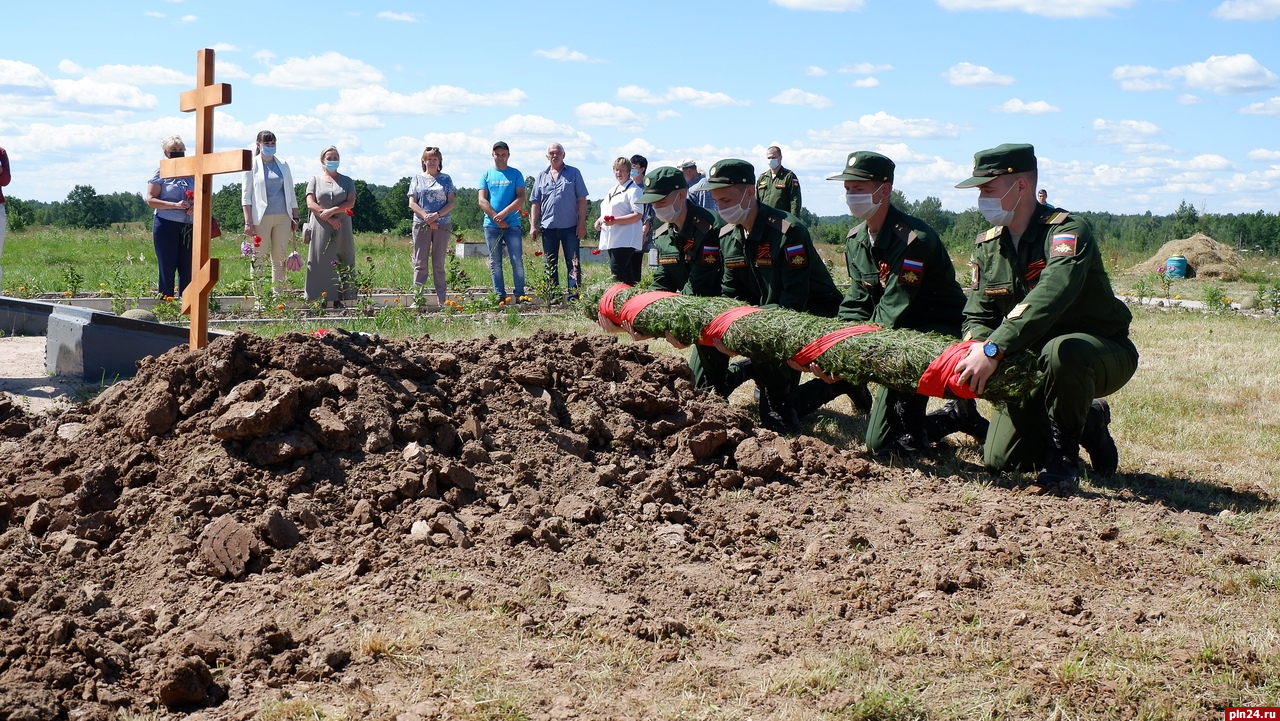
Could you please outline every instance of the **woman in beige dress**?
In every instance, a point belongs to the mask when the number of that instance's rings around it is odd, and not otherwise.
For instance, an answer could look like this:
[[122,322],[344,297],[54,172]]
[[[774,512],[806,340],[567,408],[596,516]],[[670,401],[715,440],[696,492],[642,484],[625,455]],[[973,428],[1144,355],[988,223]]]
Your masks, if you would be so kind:
[[356,263],[351,213],[356,199],[354,183],[351,178],[338,172],[340,157],[337,147],[329,146],[319,156],[324,171],[310,179],[307,186],[306,202],[311,215],[309,222],[310,232],[305,290],[308,301],[332,302],[334,307],[342,307],[343,301],[354,299],[358,290],[352,283],[343,289],[339,280],[338,266],[355,267]]

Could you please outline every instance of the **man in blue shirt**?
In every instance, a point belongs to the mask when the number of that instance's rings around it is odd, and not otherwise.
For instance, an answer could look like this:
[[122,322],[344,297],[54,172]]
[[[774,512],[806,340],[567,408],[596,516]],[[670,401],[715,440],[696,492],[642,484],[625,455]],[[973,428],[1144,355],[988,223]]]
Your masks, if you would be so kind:
[[525,276],[523,257],[520,209],[526,198],[525,179],[517,169],[508,167],[510,152],[508,144],[499,140],[493,147],[494,168],[486,170],[479,180],[478,203],[485,216],[483,228],[490,259],[491,277],[495,292],[501,300],[506,298],[502,262],[502,254],[504,245],[510,258],[517,302],[524,296]]
[[710,191],[706,187],[705,176],[699,172],[696,161],[691,158],[684,158],[679,166],[683,172],[688,189],[688,200],[699,206],[712,211],[718,210]]
[[581,239],[586,235],[586,220],[587,188],[578,169],[564,164],[565,152],[562,144],[554,143],[548,146],[547,155],[550,165],[538,174],[531,194],[531,240],[541,234],[547,272],[555,286],[559,286],[558,257],[562,247],[565,257],[570,301],[576,299],[575,291],[581,280],[579,251]]

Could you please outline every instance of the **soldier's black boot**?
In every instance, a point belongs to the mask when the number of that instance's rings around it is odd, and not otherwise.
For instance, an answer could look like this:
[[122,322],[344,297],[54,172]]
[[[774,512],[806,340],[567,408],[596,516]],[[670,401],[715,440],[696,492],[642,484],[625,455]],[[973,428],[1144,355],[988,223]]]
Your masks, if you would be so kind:
[[877,455],[883,456],[894,454],[904,458],[911,458],[928,455],[930,451],[930,438],[925,413],[911,413],[902,401],[898,401],[885,413],[885,420],[889,428],[891,441],[878,451]]
[[853,384],[846,381],[840,381],[838,385],[841,385],[841,391],[848,396],[854,408],[858,411],[865,415],[870,413],[872,402],[872,397],[865,384]]
[[761,388],[759,400],[759,409],[761,420],[761,426],[781,435],[795,435],[800,433],[801,428],[799,418],[795,407],[789,402],[772,400],[770,391]]
[[1079,437],[1071,438],[1061,431],[1056,424],[1051,424],[1051,443],[1046,450],[1041,470],[1037,477],[1037,484],[1044,486],[1070,487],[1075,485],[1078,479],[1079,455]]
[[1092,470],[1095,475],[1106,477],[1113,475],[1118,470],[1118,449],[1108,429],[1111,416],[1109,405],[1104,399],[1094,399],[1087,414],[1085,427],[1080,439],[1080,445],[1088,453]]
[[927,425],[932,440],[939,441],[951,433],[963,432],[981,443],[985,442],[990,423],[978,412],[974,399],[954,399],[949,401],[941,408],[927,414]]

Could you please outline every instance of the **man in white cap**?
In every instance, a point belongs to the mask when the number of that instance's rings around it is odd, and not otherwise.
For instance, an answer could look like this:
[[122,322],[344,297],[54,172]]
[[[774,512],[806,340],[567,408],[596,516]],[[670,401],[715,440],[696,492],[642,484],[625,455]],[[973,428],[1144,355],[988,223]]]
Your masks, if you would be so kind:
[[690,158],[683,158],[678,166],[683,172],[687,186],[687,199],[702,208],[714,211],[718,209],[710,190],[706,188],[706,177],[699,172],[695,161]]

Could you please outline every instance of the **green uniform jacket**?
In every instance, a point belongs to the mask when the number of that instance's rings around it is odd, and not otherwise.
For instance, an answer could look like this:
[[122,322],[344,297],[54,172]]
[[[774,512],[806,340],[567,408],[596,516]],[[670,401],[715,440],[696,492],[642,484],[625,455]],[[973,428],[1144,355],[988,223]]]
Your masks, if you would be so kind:
[[685,222],[679,228],[667,222],[657,229],[654,241],[658,251],[658,267],[654,275],[654,289],[700,296],[718,296],[722,289],[723,263],[719,237],[723,222],[718,215],[687,201]]
[[1048,340],[1064,334],[1084,333],[1111,339],[1126,338],[1132,315],[1124,303],[1116,299],[1089,224],[1065,211],[1038,205],[1033,219],[1015,250],[1010,232],[1000,225],[978,235],[973,260],[974,283],[964,313],[965,338],[988,339],[1008,354],[1029,348],[1038,351]]
[[850,230],[846,242],[846,261],[851,284],[842,301],[838,316],[841,320],[872,323],[883,328],[906,328],[959,335],[966,301],[951,259],[935,231],[923,221],[891,207],[876,238],[871,238],[866,222]]
[[797,176],[790,170],[782,167],[775,177],[768,169],[758,177],[756,185],[756,195],[759,202],[770,207],[788,212],[798,217],[801,212],[801,189]]
[[749,236],[738,225],[725,225],[719,234],[725,265],[722,294],[754,305],[781,307],[825,317],[834,317],[839,307],[841,293],[836,287],[825,264],[815,249],[808,232],[794,215],[763,205],[759,205],[756,219]]

